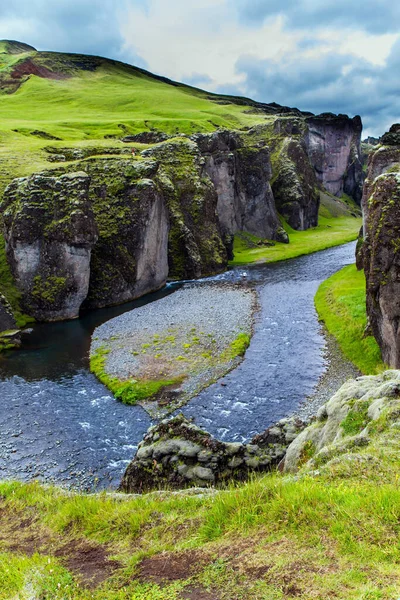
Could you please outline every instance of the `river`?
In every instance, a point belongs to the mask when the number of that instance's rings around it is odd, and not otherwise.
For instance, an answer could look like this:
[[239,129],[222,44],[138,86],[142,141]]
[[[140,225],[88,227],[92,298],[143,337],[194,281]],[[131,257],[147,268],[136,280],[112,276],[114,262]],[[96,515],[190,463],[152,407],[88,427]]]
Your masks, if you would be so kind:
[[[174,292],[181,284],[171,284],[159,292],[122,306],[88,312],[78,320],[53,324],[37,324],[31,334],[25,335],[22,349],[0,356],[0,479],[37,480],[90,491],[98,489],[115,489],[138,444],[151,423],[150,417],[139,407],[126,406],[116,401],[109,392],[88,370],[88,356],[91,334],[96,326],[113,317]],[[255,332],[245,358],[239,367],[192,399],[183,410],[184,414],[224,441],[244,441],[296,409],[315,388],[326,367],[324,356],[325,341],[316,315],[313,300],[320,283],[340,268],[354,262],[355,243],[351,243],[303,257],[269,265],[257,265],[235,268],[210,280],[255,286],[259,294],[260,310],[256,317]]]

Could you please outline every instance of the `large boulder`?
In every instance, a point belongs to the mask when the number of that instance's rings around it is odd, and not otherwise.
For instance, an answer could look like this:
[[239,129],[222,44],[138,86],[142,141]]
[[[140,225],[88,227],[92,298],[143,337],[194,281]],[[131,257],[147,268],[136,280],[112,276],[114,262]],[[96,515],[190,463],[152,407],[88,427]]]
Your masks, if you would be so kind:
[[357,265],[364,268],[367,288],[367,313],[372,331],[381,349],[383,360],[389,365],[396,368],[400,367],[400,243],[400,144],[397,145],[400,126],[394,126],[390,133],[383,137],[390,145],[381,146],[369,157],[367,176],[365,183],[362,203],[364,219],[363,243],[358,246]]
[[[378,376],[363,376],[345,383],[327,403],[319,409],[316,420],[301,432],[288,447],[282,466],[284,471],[294,473],[301,469],[308,472],[329,464],[337,463],[340,459],[360,453],[373,442],[372,437],[387,430],[392,432],[393,436],[398,437],[400,401],[400,371],[388,371]],[[371,460],[370,454],[365,460]],[[362,458],[358,461],[362,464]]]
[[159,424],[150,428],[140,444],[135,457],[127,468],[120,485],[120,490],[129,493],[149,491],[167,487],[179,489],[192,486],[202,487],[220,484],[229,480],[245,480],[251,472],[269,471],[280,462],[285,454],[287,447],[305,425],[295,418],[283,420],[252,440],[249,444],[233,443],[224,443],[214,438],[181,415],[172,419],[163,421]]
[[97,239],[97,230],[89,199],[89,187],[90,179],[85,172],[74,172],[57,177],[46,175],[38,175],[14,180],[6,190],[2,204],[5,233],[7,257],[17,285],[22,293],[22,306],[27,313],[39,320],[58,320],[78,317],[80,307],[87,295],[89,284],[91,250]]

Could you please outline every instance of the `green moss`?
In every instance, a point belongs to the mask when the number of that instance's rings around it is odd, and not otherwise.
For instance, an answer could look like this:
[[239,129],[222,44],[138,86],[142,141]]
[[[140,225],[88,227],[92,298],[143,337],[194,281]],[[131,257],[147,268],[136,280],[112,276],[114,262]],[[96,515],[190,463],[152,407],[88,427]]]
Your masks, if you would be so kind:
[[106,372],[105,368],[107,356],[110,352],[105,347],[101,347],[90,357],[90,369],[98,378],[115,396],[119,400],[126,404],[133,405],[141,401],[154,399],[162,390],[168,387],[176,385],[182,382],[182,376],[168,380],[148,381],[142,380],[140,381],[132,379],[127,381],[121,381],[114,377],[109,376]]
[[249,334],[244,333],[240,333],[237,337],[231,344],[229,350],[229,354],[231,358],[240,357],[244,356],[245,353],[250,344],[251,339]]
[[343,430],[345,435],[349,435],[351,436],[356,435],[362,431],[367,425],[369,421],[368,414],[369,402],[360,402],[356,404],[350,409],[345,419],[340,424]]
[[45,302],[49,304],[53,304],[65,290],[67,280],[65,277],[49,276],[45,278],[40,275],[34,277],[33,283],[32,296],[38,301]]
[[309,441],[306,441],[301,451],[299,456],[298,463],[299,467],[300,467],[306,463],[315,455],[316,449],[315,445],[311,440],[307,440]]

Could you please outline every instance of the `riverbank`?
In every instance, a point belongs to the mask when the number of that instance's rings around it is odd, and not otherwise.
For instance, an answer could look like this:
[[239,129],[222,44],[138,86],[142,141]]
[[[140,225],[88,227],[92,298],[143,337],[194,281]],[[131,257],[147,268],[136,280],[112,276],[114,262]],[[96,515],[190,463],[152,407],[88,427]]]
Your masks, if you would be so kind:
[[237,366],[249,345],[254,315],[257,305],[255,292],[242,286],[219,285],[215,284],[188,285],[171,295],[106,322],[93,332],[91,350],[91,371],[125,404],[139,404],[152,416],[158,418],[185,404],[202,389]]
[[315,305],[320,319],[324,322],[327,329],[336,339],[343,354],[364,374],[375,374],[383,371],[385,366],[381,359],[380,349],[374,337],[366,332],[367,322],[365,302],[366,302],[365,279],[364,273],[357,270],[355,265],[350,265],[336,273],[321,284],[315,298]]
[[290,243],[286,244],[274,241],[272,246],[268,241],[265,246],[261,239],[248,235],[236,235],[234,242],[234,259],[229,263],[232,267],[257,262],[266,262],[271,263],[290,259],[344,244],[356,240],[362,223],[361,218],[352,216],[326,217],[319,215],[319,226],[303,231],[295,231],[285,224],[285,229],[289,235]]

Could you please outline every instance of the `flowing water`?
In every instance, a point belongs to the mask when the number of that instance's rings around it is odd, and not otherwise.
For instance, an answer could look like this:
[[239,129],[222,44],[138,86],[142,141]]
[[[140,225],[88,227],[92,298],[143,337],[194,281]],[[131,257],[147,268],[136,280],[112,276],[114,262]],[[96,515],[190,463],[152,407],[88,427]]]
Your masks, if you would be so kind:
[[[0,356],[0,479],[13,478],[26,481],[36,479],[88,490],[115,488],[151,421],[148,415],[139,407],[126,406],[116,401],[88,370],[88,356],[91,334],[94,328],[108,319],[172,293],[179,285],[168,285],[164,290],[123,306],[93,311],[82,316],[79,320],[61,323],[35,325],[33,333],[24,336],[23,349]],[[314,307],[313,298],[320,283],[343,266],[354,262],[354,243],[280,263],[236,268],[210,280],[255,286],[259,293],[260,309],[256,319],[255,332],[244,360],[239,367],[192,399],[182,412],[198,424],[225,441],[242,441],[250,438],[295,409],[314,389],[326,366],[324,359],[324,342]]]

